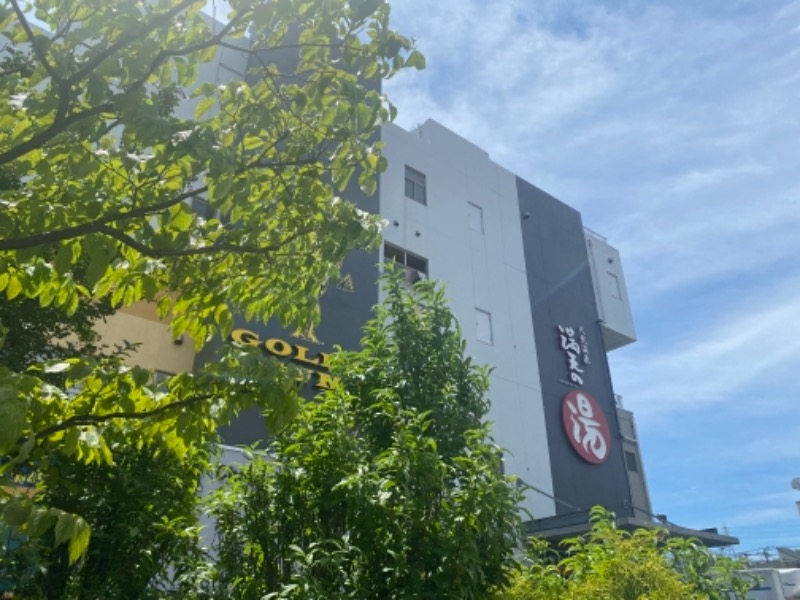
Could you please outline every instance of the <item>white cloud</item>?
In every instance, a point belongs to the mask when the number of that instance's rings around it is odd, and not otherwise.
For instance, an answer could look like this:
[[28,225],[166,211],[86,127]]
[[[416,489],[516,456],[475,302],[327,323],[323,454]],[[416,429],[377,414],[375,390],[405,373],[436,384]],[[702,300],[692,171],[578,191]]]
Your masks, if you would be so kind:
[[[687,6],[668,7],[634,2],[611,9],[597,3],[512,1],[500,3],[442,1],[432,5],[408,0],[395,6],[403,31],[417,37],[430,65],[428,71],[400,78],[387,89],[400,108],[400,123],[410,127],[431,116],[490,152],[497,161],[580,209],[587,224],[621,246],[631,288],[640,300],[692,284],[751,270],[800,251],[794,232],[800,216],[796,198],[786,198],[784,189],[795,184],[795,157],[800,155],[800,123],[793,102],[800,92],[794,61],[786,59],[796,48],[785,25],[795,17],[794,2],[773,15],[768,8],[741,19],[726,18],[724,13],[705,16]],[[763,240],[765,247],[754,253],[739,234]],[[777,219],[764,222],[764,209]]]
[[[393,5],[401,31],[416,37],[429,62],[428,71],[400,76],[386,88],[400,111],[400,124],[409,128],[432,117],[489,152],[494,160],[581,211],[585,223],[620,249],[640,341],[611,355],[614,384],[638,417],[647,467],[657,509],[702,525],[718,522],[747,533],[745,544],[775,545],[795,506],[785,498],[759,498],[767,474],[783,473],[787,463],[798,464],[800,431],[794,426],[800,385],[795,366],[800,352],[800,190],[797,175],[800,150],[800,74],[797,70],[800,0],[724,3],[626,1],[618,3],[570,0],[440,1],[400,0]],[[725,408],[728,426],[741,428],[724,436],[710,424],[690,420]],[[778,437],[759,436],[768,429]],[[735,494],[753,502],[742,505]]]
[[726,518],[725,522],[727,526],[735,528],[740,527],[745,527],[762,526],[768,524],[780,522],[792,517],[796,517],[796,510],[791,502],[784,507],[753,508]]
[[[732,308],[726,306],[713,321],[704,323],[662,344],[657,340],[646,340],[644,350],[615,359],[615,377],[616,385],[641,420],[672,413],[686,415],[686,411],[725,401],[729,402],[745,387],[756,381],[775,381],[785,368],[796,364],[800,348],[800,281],[794,281],[769,294],[752,296],[738,302],[731,297]],[[796,406],[796,399],[782,394],[784,409]],[[796,443],[795,452],[800,448]]]
[[[789,465],[797,465],[797,475],[787,469],[785,484],[788,489],[790,478],[800,475],[800,426],[790,422],[775,429],[772,436],[748,440],[732,452],[730,458],[735,458],[744,466],[759,465],[770,463]],[[792,496],[800,502],[800,493],[795,491],[778,495],[783,500],[788,500],[788,496]],[[792,409],[796,407],[796,397],[783,397],[784,405],[791,405]]]
[[679,193],[693,192],[711,186],[715,186],[734,178],[740,177],[744,175],[760,175],[767,174],[771,171],[766,165],[754,163],[747,163],[740,165],[734,165],[715,168],[703,169],[693,169],[676,177],[672,186],[675,191]]

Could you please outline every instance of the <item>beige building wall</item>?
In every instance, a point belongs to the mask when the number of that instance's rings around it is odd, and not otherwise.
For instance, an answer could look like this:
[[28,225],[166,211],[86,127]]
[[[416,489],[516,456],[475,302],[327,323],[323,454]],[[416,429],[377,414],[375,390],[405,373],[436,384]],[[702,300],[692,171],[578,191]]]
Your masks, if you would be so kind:
[[121,345],[126,341],[140,346],[125,359],[128,364],[141,366],[145,368],[171,373],[192,371],[195,353],[192,339],[185,335],[180,339],[175,339],[166,322],[159,319],[153,303],[140,302],[117,312],[103,321],[97,322],[96,329],[101,337],[101,343],[111,348],[117,345]]

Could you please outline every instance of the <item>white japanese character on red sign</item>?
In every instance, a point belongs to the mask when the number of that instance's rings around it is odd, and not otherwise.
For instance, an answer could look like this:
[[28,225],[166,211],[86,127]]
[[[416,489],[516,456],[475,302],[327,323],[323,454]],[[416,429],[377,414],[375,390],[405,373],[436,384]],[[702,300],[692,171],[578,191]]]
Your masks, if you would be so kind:
[[581,453],[585,458],[590,459],[590,455],[595,459],[590,462],[601,462],[605,460],[610,450],[606,438],[608,427],[595,401],[593,402],[582,392],[576,392],[565,397],[565,405],[571,427],[568,428],[568,433],[576,449],[581,448],[585,451]]

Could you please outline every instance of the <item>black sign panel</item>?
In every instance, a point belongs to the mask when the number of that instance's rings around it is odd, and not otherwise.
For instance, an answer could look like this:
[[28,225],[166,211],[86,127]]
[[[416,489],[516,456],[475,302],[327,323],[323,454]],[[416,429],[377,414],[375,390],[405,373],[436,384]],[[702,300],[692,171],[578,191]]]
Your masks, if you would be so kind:
[[[585,510],[599,503],[623,516],[631,514],[631,497],[620,440],[620,432],[605,350],[603,344],[580,213],[518,177],[517,183],[530,301],[534,326],[555,497],[562,502],[556,504],[558,514],[572,512],[568,504]],[[597,402],[590,407],[564,403],[569,393],[583,391]],[[589,460],[603,443],[607,444],[601,460]],[[593,423],[600,421],[595,413],[598,409],[607,425],[605,429]],[[600,433],[610,439],[599,440]]]

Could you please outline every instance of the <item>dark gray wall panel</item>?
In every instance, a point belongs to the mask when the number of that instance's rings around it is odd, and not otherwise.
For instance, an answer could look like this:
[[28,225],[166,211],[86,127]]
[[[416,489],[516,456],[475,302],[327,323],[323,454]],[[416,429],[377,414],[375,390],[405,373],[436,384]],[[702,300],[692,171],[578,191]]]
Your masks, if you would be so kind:
[[[583,509],[600,503],[624,516],[630,514],[630,494],[609,372],[601,334],[580,214],[524,180],[517,179],[526,266],[542,388],[554,491],[557,499]],[[562,402],[565,395],[575,388],[561,382],[570,378],[565,353],[561,348],[557,329],[559,325],[577,328],[582,326],[587,336],[591,365],[584,365],[583,382],[578,388],[586,391],[600,403],[611,430],[611,453],[603,464],[593,465],[584,461],[571,446],[562,423]],[[558,515],[573,511],[562,504],[557,504]]]

